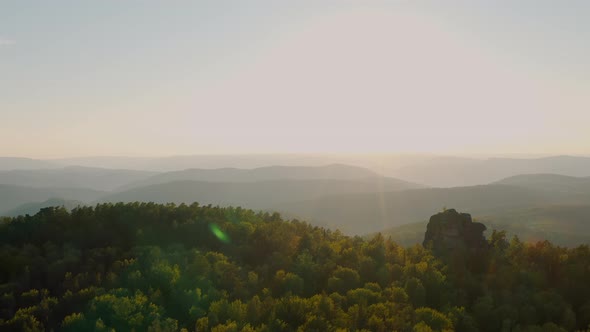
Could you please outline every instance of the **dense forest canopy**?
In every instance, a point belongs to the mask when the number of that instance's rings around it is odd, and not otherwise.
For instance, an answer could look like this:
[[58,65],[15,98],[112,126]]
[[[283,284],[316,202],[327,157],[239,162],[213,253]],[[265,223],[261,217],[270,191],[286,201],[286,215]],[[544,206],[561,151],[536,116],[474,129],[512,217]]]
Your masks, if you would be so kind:
[[1,219],[0,228],[0,330],[19,331],[296,331],[568,331],[590,329],[590,250],[587,246],[565,249],[549,242],[525,243],[515,237],[509,240],[503,231],[493,231],[486,243],[486,250],[475,253],[468,251],[442,255],[420,245],[405,248],[379,234],[369,239],[348,236],[295,220],[285,221],[279,215],[229,207],[143,203],[109,204],[67,210],[63,208],[45,208],[35,215]]

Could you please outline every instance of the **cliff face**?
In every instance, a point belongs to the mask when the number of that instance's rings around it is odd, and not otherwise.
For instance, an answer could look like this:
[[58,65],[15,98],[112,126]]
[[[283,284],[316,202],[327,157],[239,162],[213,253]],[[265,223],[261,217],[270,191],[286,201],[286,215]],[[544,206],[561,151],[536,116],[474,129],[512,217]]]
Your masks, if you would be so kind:
[[457,212],[455,209],[449,209],[432,216],[429,221],[423,244],[426,247],[431,246],[434,251],[445,251],[464,250],[469,249],[473,250],[486,249],[488,245],[483,233],[486,229],[485,225],[477,222],[473,222],[470,214]]

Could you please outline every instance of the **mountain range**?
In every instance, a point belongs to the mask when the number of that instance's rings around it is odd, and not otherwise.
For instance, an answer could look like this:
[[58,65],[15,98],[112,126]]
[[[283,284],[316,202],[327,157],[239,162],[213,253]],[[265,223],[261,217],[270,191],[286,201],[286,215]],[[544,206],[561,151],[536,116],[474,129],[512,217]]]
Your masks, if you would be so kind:
[[[383,231],[404,243],[412,243],[412,230],[429,216],[446,207],[470,212],[477,219],[485,219],[488,225],[497,226],[528,239],[540,238],[543,234],[559,243],[584,240],[589,232],[590,178],[584,166],[590,158],[582,157],[553,157],[522,160],[502,158],[483,160],[456,158],[439,159],[435,161],[422,159],[414,168],[400,168],[400,173],[414,174],[404,179],[386,176],[368,168],[339,164],[320,166],[271,166],[247,169],[239,168],[222,168],[216,169],[194,168],[164,172],[79,166],[63,166],[53,160],[46,164],[27,159],[11,160],[11,164],[2,165],[0,173],[0,215],[32,214],[44,206],[61,205],[70,208],[83,204],[142,201],[209,204],[226,206],[231,205],[268,211],[279,211],[286,216],[300,219],[355,235],[360,235]],[[478,184],[447,187],[428,187],[420,183],[442,184],[440,179],[447,177],[445,181],[455,178],[457,183],[477,182]],[[22,169],[11,170],[10,165],[26,167]],[[483,178],[494,179],[487,183],[479,184]],[[437,175],[435,164],[441,166]],[[505,172],[508,176],[497,179]],[[524,174],[511,174],[517,170]],[[35,165],[46,168],[35,169]]]
[[584,177],[590,176],[590,158],[578,156],[555,156],[551,157],[519,159],[515,158],[498,158],[480,159],[449,157],[432,158],[412,165],[402,167],[388,174],[408,181],[420,183],[434,187],[468,186],[495,182],[511,176],[527,174],[541,174],[539,173]]
[[33,203],[39,203],[44,202],[50,199],[77,200],[81,202],[87,203],[95,201],[100,197],[106,194],[107,192],[84,188],[38,188],[0,184],[0,215],[9,215],[11,211],[19,208],[26,204]]
[[243,154],[241,155],[195,155],[160,157],[93,157],[39,160],[23,158],[0,158],[0,170],[57,168],[71,166],[80,166],[96,168],[138,170],[156,172],[182,171],[188,169],[210,169],[229,168],[250,169],[264,167],[271,165],[298,166],[321,166],[331,164],[343,164],[365,168],[389,177],[393,177],[432,187],[448,187],[487,184],[515,175],[545,173],[581,177],[590,176],[590,156],[517,157],[471,158],[422,154]]
[[154,175],[158,173],[153,172],[132,170],[110,169],[91,167],[70,166],[62,168],[42,169],[9,170],[0,171],[0,184],[34,187],[56,187],[79,188],[86,188],[95,190],[108,191],[113,190],[123,185],[142,180]]

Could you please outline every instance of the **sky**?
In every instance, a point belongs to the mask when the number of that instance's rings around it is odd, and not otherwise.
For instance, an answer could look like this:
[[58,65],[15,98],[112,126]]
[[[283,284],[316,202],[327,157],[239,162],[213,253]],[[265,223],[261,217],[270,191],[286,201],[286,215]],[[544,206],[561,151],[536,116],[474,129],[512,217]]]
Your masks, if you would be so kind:
[[0,0],[0,155],[45,158],[103,155],[116,156],[150,156],[196,154],[304,152],[495,154],[499,153],[590,154],[590,137],[590,1],[343,1],[59,1]]

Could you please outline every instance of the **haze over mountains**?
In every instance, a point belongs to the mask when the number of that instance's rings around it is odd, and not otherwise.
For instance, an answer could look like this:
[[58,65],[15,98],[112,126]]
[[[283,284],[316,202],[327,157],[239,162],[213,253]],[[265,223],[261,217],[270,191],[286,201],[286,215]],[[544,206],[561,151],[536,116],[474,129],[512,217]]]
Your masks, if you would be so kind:
[[79,188],[87,188],[97,190],[114,190],[123,184],[141,180],[156,174],[155,172],[129,170],[109,169],[73,166],[69,166],[64,168],[19,170],[10,170],[0,171],[0,183],[5,184],[36,187],[56,187]]
[[18,208],[24,204],[33,203],[40,203],[52,198],[68,200],[78,200],[85,203],[90,203],[102,196],[106,192],[83,188],[38,188],[0,184],[0,215],[5,215],[7,212]]
[[0,157],[0,171],[9,170],[15,170],[38,169],[51,168],[58,167],[58,165],[49,161],[27,158],[5,157]]
[[[220,182],[251,182],[275,180],[365,180],[383,178],[383,176],[367,169],[338,164],[333,164],[322,167],[315,167],[309,166],[305,167],[295,166],[271,166],[252,169],[223,168],[219,169],[188,169],[181,171],[175,171],[158,174],[138,182],[130,184],[136,187],[138,186],[186,180],[197,181]],[[417,187],[418,185],[403,181],[394,179],[387,179],[407,188]]]
[[[31,214],[44,206],[61,205],[71,208],[81,204],[94,204],[100,202],[125,202],[142,201],[209,204],[226,206],[231,205],[269,211],[278,211],[288,216],[302,219],[351,234],[360,235],[386,230],[388,234],[407,234],[400,242],[412,242],[412,223],[420,223],[435,212],[447,206],[470,212],[477,218],[486,218],[490,225],[500,225],[529,239],[536,238],[544,231],[553,239],[568,239],[582,242],[590,232],[587,215],[590,198],[590,158],[565,156],[529,159],[494,158],[489,159],[413,156],[408,159],[394,157],[375,159],[346,156],[320,156],[296,159],[294,155],[270,155],[261,159],[245,156],[198,156],[159,158],[96,158],[72,159],[68,162],[83,161],[85,166],[63,164],[66,160],[47,161],[18,158],[4,158],[5,163],[0,166],[0,215]],[[206,167],[225,163],[232,166],[265,163],[272,160],[285,162],[283,166],[272,165],[254,168]],[[313,165],[323,161],[347,159],[351,164],[331,164]],[[135,166],[139,169],[90,167],[92,160],[100,166]],[[173,168],[182,166],[190,167],[168,171],[145,171],[150,168]],[[353,166],[355,164],[370,164],[373,168]],[[388,169],[387,173],[379,173],[378,169]],[[563,217],[556,215],[554,211],[562,211]],[[567,236],[573,229],[577,235]],[[401,167],[394,168],[396,159]]]
[[500,180],[507,177],[524,174],[537,174],[541,173],[565,175],[579,177],[590,176],[590,158],[586,157],[564,156],[549,157],[528,159],[502,158],[477,159],[450,157],[435,158],[398,169],[391,175],[407,180],[425,184],[435,187],[445,187],[484,184]]
[[[524,241],[548,240],[559,245],[574,245],[590,243],[590,177],[575,177],[551,174],[530,174],[510,177],[494,183],[496,185],[517,188],[536,194],[536,198],[526,195],[509,196],[505,198],[515,200],[513,205],[495,208],[491,201],[487,201],[487,208],[483,209],[475,208],[470,211],[476,215],[478,220],[488,225],[488,234],[494,229],[507,231],[509,236],[517,235]],[[421,222],[411,223],[380,230],[383,234],[404,245],[413,245],[422,241],[426,220]],[[530,201],[526,203],[527,196]]]
[[590,201],[590,192],[580,193],[569,193],[533,190],[514,186],[492,184],[466,187],[446,188],[433,188],[409,190],[397,192],[335,195],[314,200],[295,202],[279,207],[279,211],[296,213],[292,216],[315,221],[326,226],[337,227],[348,233],[359,234],[374,232],[396,225],[400,225],[424,220],[429,216],[427,211],[439,211],[446,207],[456,207],[465,211],[469,211],[476,216],[493,214],[497,212],[520,208],[542,206],[557,204],[584,204]]
[[[499,210],[488,214],[483,213],[477,216],[476,220],[488,226],[486,233],[488,237],[495,230],[505,230],[509,239],[516,234],[522,241],[532,242],[548,240],[555,244],[563,246],[573,246],[590,243],[590,204],[571,204],[551,205],[516,209]],[[424,229],[428,221],[421,221],[388,228],[379,231],[384,237],[391,237],[393,241],[405,246],[409,246],[420,243],[423,239]],[[373,233],[366,236],[371,237]]]
[[194,169],[156,174],[152,172],[81,167],[70,167],[55,169],[0,171],[0,183],[6,183],[1,187],[8,197],[14,192],[12,199],[5,201],[0,207],[0,212],[16,209],[22,204],[42,202],[51,198],[74,199],[90,204],[99,201],[126,201],[149,200],[161,202],[192,202],[197,201],[209,204],[234,204],[245,205],[254,204],[258,208],[271,208],[275,205],[271,202],[297,200],[331,194],[402,190],[421,187],[420,185],[382,176],[364,168],[342,165],[330,165],[318,167],[274,166],[255,169]]
[[248,169],[280,165],[285,166],[322,166],[332,164],[343,164],[367,168],[382,174],[391,176],[390,171],[422,161],[432,159],[434,156],[423,154],[360,154],[310,153],[270,154],[241,154],[219,155],[193,155],[158,157],[91,157],[56,159],[50,160],[51,164],[64,166],[73,165],[92,167],[123,169],[133,169],[162,172],[177,171],[196,168],[206,169],[233,168]]
[[327,179],[275,180],[268,180],[253,182],[209,182],[188,180],[184,181],[176,181],[138,187],[104,196],[100,201],[107,202],[116,202],[151,201],[161,203],[171,202],[178,203],[192,203],[196,197],[199,203],[227,206],[231,205],[236,206],[251,207],[255,209],[270,210],[279,208],[284,204],[306,200],[318,200],[326,196],[337,195],[344,193],[366,193],[403,190],[418,186],[393,179],[391,180],[387,179],[367,179],[349,180]]
[[85,203],[81,201],[70,199],[70,200],[59,198],[50,198],[46,200],[41,202],[36,202],[26,203],[21,205],[16,208],[4,212],[3,214],[6,216],[34,215],[44,208],[60,206],[70,210],[79,206],[85,205]]
[[521,175],[512,176],[496,182],[494,183],[499,184],[512,185],[531,189],[562,192],[586,192],[590,191],[590,177],[578,177],[553,174],[527,174]]
[[545,173],[579,177],[590,176],[590,157],[582,156],[561,156],[526,158],[470,158],[421,154],[246,154],[241,155],[197,155],[162,157],[97,157],[75,158],[43,160],[23,158],[0,158],[0,170],[61,168],[71,166],[80,166],[92,168],[122,169],[158,172],[183,171],[189,169],[209,169],[230,168],[249,169],[279,165],[286,166],[322,166],[332,164],[343,164],[366,168],[380,174],[434,187],[447,187],[486,184],[516,175]]

